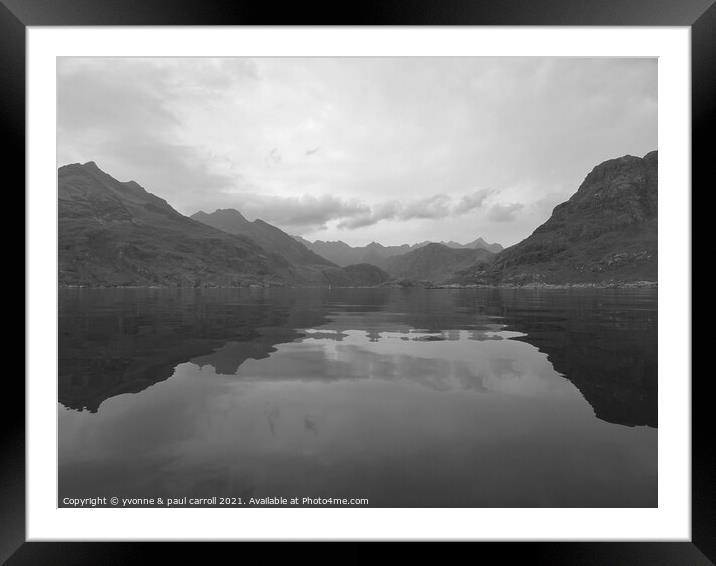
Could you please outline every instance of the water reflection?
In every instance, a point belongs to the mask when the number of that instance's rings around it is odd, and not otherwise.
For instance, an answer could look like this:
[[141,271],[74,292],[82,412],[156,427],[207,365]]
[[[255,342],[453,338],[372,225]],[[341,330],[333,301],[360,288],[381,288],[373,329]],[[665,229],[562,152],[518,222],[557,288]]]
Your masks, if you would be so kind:
[[[60,319],[59,401],[68,408],[96,412],[104,399],[125,393],[135,393],[172,376],[176,365],[190,360],[201,366],[210,364],[218,374],[235,375],[244,361],[265,359],[283,342],[319,340],[343,341],[353,331],[362,331],[370,342],[395,339],[422,341],[498,340],[509,338],[526,341],[546,353],[555,370],[576,385],[601,419],[619,424],[657,426],[657,324],[655,291],[534,291],[518,290],[456,291],[341,290],[243,291],[236,290],[182,291],[121,289],[117,290],[66,290],[61,294]],[[318,371],[313,379],[336,378]]]
[[241,290],[79,289],[60,293],[59,401],[60,409],[60,495],[214,495],[217,489],[234,496],[286,495],[367,497],[378,506],[656,506],[656,292],[650,291],[583,290],[579,291],[368,289]]

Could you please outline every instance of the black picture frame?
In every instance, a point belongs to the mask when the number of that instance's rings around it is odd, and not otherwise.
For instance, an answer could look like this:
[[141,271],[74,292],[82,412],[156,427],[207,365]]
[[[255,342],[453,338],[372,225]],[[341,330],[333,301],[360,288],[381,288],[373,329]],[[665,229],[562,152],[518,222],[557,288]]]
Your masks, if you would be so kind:
[[[4,157],[7,192],[19,197],[25,184],[25,42],[27,26],[206,25],[303,25],[588,26],[689,26],[692,40],[692,184],[713,180],[714,161],[707,138],[712,136],[716,103],[716,3],[712,0],[498,0],[489,3],[472,0],[364,0],[349,6],[338,2],[288,3],[284,6],[241,0],[190,2],[174,0],[0,0],[0,118],[5,145]],[[679,564],[711,564],[716,562],[716,452],[710,430],[708,379],[692,379],[692,542],[561,542],[481,543],[477,550],[480,559],[498,555],[501,562],[526,561],[542,564]],[[199,560],[210,564],[213,551],[226,552],[228,546],[203,543],[139,543],[25,542],[25,388],[15,371],[6,372],[4,386],[7,401],[2,412],[0,447],[2,466],[0,473],[0,561],[13,566],[32,564],[132,564],[180,557],[183,564]],[[321,550],[327,556],[361,560],[369,545],[354,542],[340,549]],[[291,545],[291,558],[314,558],[316,549],[305,545]],[[419,551],[428,560],[434,545]],[[24,199],[15,205],[24,210]],[[444,559],[444,545],[437,552]],[[685,380],[691,376],[671,376]]]

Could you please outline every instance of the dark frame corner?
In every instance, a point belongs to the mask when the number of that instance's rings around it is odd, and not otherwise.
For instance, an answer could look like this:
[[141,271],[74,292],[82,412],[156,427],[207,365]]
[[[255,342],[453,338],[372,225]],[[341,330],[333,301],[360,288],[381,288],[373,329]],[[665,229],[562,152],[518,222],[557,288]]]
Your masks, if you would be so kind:
[[[13,180],[5,186],[10,193],[20,195],[25,184],[25,42],[27,26],[130,25],[449,25],[690,26],[692,39],[692,184],[714,180],[714,161],[707,136],[712,137],[716,100],[716,3],[712,0],[551,0],[504,0],[488,3],[477,0],[411,0],[365,0],[352,13],[339,3],[292,3],[276,11],[276,6],[243,0],[218,0],[199,2],[155,0],[117,2],[113,0],[0,0],[0,121],[6,144],[4,156]],[[595,564],[704,565],[716,563],[716,451],[712,436],[707,379],[692,380],[692,542],[609,543],[480,543],[480,557],[495,555],[503,562],[517,560],[545,564]],[[182,562],[207,561],[217,545],[198,544],[128,543],[25,542],[25,403],[6,404],[0,429],[3,460],[0,487],[0,561],[15,566],[30,564],[128,564],[181,557]],[[25,399],[24,383],[11,371],[4,376],[9,399]],[[359,558],[367,546],[351,543],[340,550],[342,558]],[[315,550],[305,545],[291,547],[292,558],[297,554],[315,557]],[[19,207],[25,210],[24,197]]]

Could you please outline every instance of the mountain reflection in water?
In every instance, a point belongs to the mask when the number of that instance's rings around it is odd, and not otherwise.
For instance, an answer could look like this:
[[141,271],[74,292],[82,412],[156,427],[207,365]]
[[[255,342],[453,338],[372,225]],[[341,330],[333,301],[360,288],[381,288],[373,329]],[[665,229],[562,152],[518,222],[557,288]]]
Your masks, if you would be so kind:
[[223,495],[368,497],[374,506],[656,506],[657,346],[657,293],[653,290],[620,290],[228,289],[61,289],[59,314],[60,496],[103,495],[153,496]]

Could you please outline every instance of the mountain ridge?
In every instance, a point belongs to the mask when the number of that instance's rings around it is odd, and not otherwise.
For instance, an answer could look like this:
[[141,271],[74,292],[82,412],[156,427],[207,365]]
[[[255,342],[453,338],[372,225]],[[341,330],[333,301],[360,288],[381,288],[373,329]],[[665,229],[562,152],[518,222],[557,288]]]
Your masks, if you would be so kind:
[[485,249],[494,253],[500,252],[504,248],[498,243],[490,244],[481,237],[465,244],[452,241],[447,242],[443,241],[439,242],[424,241],[413,244],[406,244],[390,246],[386,246],[374,241],[364,246],[352,246],[340,240],[330,241],[316,240],[312,242],[300,236],[292,236],[315,253],[341,266],[358,263],[369,263],[387,270],[391,262],[391,258],[404,254],[433,243],[438,243],[450,248]]
[[434,284],[444,283],[451,279],[452,273],[479,263],[487,265],[493,260],[494,254],[485,249],[457,248],[449,247],[440,243],[430,243],[424,246],[419,247],[405,254],[393,257],[387,270],[390,275],[397,279],[403,279],[423,281],[428,281]]
[[93,161],[62,166],[58,171],[58,280],[61,285],[166,285],[199,286],[205,284],[229,285],[280,284],[291,279],[290,265],[281,258],[268,254],[248,238],[230,235],[185,217],[170,206],[165,200],[150,193],[134,181],[120,182],[103,171]]
[[483,265],[468,269],[457,275],[452,281],[460,283],[515,284],[548,283],[599,283],[641,281],[658,281],[658,151],[651,151],[642,158],[628,155],[605,161],[594,167],[569,199],[555,207],[549,219],[535,229],[531,235],[497,255],[494,262],[486,270]]
[[296,240],[278,228],[260,219],[249,221],[237,209],[229,209],[217,209],[213,214],[200,211],[189,217],[192,219],[230,234],[246,236],[251,239],[268,252],[280,255],[296,268],[298,277],[308,280],[322,280],[317,272],[326,267],[336,267],[334,263],[313,252],[300,242]]
[[[120,182],[101,170],[94,161],[64,165],[58,169],[58,280],[60,285],[263,286],[275,285],[374,286],[401,280],[423,281],[439,285],[615,284],[658,281],[658,150],[639,157],[627,155],[602,162],[593,168],[570,198],[553,209],[550,218],[519,243],[494,253],[499,244],[490,244],[481,237],[465,244],[449,241],[384,246],[376,241],[356,249],[343,242],[310,241],[287,233],[260,219],[249,221],[236,209],[219,209],[212,213],[200,211],[189,217],[180,214],[167,201],[147,191],[135,181]],[[331,261],[331,253],[338,254],[340,261]]]
[[388,275],[373,266],[357,265],[349,268],[340,267],[317,255],[279,229],[261,220],[250,222],[234,209],[229,209],[233,220],[242,219],[245,229],[236,229],[231,233],[201,221],[207,214],[199,214],[199,220],[182,215],[165,200],[149,192],[134,181],[119,181],[100,169],[94,161],[64,165],[58,169],[58,283],[62,286],[169,286],[190,287],[213,286],[329,286],[334,285],[359,286],[376,285],[385,281]]

